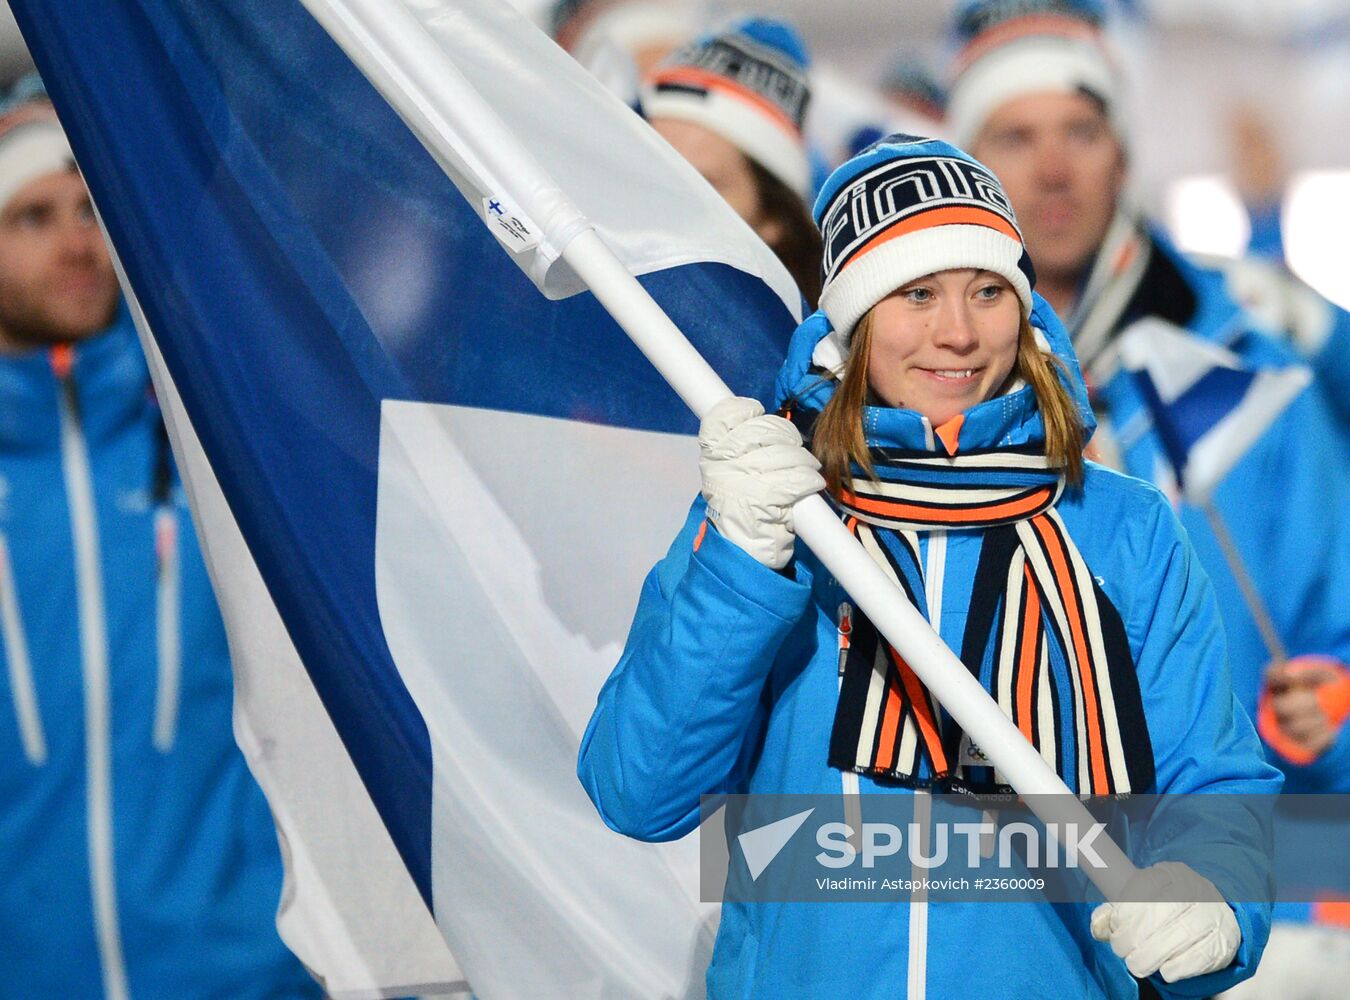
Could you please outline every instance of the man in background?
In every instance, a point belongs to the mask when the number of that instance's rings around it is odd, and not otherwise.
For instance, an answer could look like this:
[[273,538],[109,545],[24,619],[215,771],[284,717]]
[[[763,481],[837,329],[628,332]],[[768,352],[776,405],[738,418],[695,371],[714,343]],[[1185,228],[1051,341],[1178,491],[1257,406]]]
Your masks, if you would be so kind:
[[[1225,275],[1187,258],[1127,199],[1128,143],[1121,121],[1122,80],[1104,36],[1104,7],[1089,0],[982,0],[958,11],[957,32],[964,46],[954,63],[947,122],[955,139],[995,172],[1011,199],[1038,274],[1038,288],[1068,324],[1100,418],[1094,457],[1178,494],[1168,452],[1135,380],[1124,368],[1118,347],[1122,335],[1141,322],[1230,351],[1249,369],[1280,370],[1298,362],[1287,331],[1269,329],[1232,297]],[[1350,581],[1350,448],[1343,423],[1328,400],[1341,339],[1350,342],[1350,318],[1322,302],[1330,332],[1310,361],[1318,377],[1278,416],[1223,479],[1206,507],[1179,501],[1179,514],[1220,598],[1236,693],[1257,721],[1272,761],[1282,768],[1291,792],[1350,792]],[[1350,928],[1335,926],[1343,908],[1278,906],[1276,918],[1299,922],[1276,927],[1262,966],[1241,996],[1340,997],[1350,970]],[[1255,594],[1243,590],[1243,573],[1250,576]],[[1272,993],[1267,976],[1283,981]]]
[[0,107],[0,963],[0,995],[17,997],[282,998],[318,996],[318,988],[281,942],[274,925],[283,878],[278,845],[266,805],[232,737],[233,690],[226,641],[141,351],[86,190],[50,104],[28,85],[23,98]]

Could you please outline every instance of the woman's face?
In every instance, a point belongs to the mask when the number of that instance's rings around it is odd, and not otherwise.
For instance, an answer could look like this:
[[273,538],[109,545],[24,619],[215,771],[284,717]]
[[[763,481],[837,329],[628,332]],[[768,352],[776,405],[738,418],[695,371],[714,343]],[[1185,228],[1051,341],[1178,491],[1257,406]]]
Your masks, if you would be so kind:
[[1021,312],[1019,299],[1006,279],[989,271],[965,269],[944,271],[915,280],[892,293],[873,308],[871,349],[868,364],[868,382],[873,393],[888,406],[907,408],[925,415],[935,428],[969,408],[994,396],[1009,378],[1016,360]]
[[698,124],[680,119],[654,117],[649,124],[710,183],[737,214],[752,227],[764,242],[772,247],[782,235],[781,224],[766,215],[756,180],[748,161],[737,147],[717,133]]

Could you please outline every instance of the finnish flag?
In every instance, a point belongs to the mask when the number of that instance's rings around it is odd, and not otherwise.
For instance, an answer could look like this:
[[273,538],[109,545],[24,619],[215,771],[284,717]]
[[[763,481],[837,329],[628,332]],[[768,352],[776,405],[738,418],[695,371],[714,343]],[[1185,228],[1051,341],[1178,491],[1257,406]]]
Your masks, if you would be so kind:
[[109,235],[150,358],[227,625],[237,674],[236,734],[273,808],[289,867],[279,924],[285,940],[338,998],[475,990],[481,997],[680,997],[701,994],[715,912],[699,902],[693,845],[639,845],[606,830],[573,775],[577,745],[597,691],[619,654],[643,575],[678,529],[697,486],[695,420],[562,259],[570,236],[593,228],[739,394],[765,397],[802,306],[778,260],[676,154],[508,4],[484,0],[12,0],[11,6],[52,96]]
[[1280,415],[1311,383],[1311,371],[1300,365],[1274,369],[1248,368],[1235,353],[1199,338],[1188,331],[1156,318],[1138,321],[1121,334],[1118,344],[1122,366],[1130,372],[1149,412],[1155,432],[1184,499],[1200,507],[1208,503],[1218,485]]

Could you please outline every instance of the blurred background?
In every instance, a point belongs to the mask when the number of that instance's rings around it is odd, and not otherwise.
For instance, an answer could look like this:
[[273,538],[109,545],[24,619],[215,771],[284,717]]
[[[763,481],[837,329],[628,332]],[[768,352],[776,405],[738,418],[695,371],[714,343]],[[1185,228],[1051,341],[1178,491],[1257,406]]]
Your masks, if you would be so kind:
[[[1113,32],[1131,87],[1127,114],[1131,121],[1134,195],[1148,210],[1165,220],[1184,249],[1233,257],[1245,251],[1252,233],[1250,208],[1279,215],[1286,260],[1293,271],[1339,305],[1350,307],[1350,252],[1344,234],[1350,231],[1350,0],[1116,0]],[[686,10],[707,24],[741,13],[771,13],[794,21],[812,49],[819,75],[830,79],[813,108],[816,116],[835,114],[842,99],[872,99],[897,65],[929,67],[939,80],[952,48],[946,31],[957,0],[763,0],[754,4],[724,0],[668,0],[668,8]],[[32,66],[6,4],[0,11],[0,83],[7,85]],[[517,7],[543,24],[553,0],[512,0]]]

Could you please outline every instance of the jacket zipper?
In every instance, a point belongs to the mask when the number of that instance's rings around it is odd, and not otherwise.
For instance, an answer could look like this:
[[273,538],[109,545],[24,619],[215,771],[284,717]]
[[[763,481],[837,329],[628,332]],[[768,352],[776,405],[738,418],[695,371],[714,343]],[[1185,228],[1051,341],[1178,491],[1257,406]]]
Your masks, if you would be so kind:
[[[929,906],[926,890],[919,890],[912,896],[909,914],[907,1000],[926,1000],[926,987]],[[946,556],[946,531],[939,529],[928,532],[924,576],[924,587],[927,598],[929,620],[933,628],[940,633]],[[921,855],[928,856],[931,851],[931,794],[923,789],[914,792],[915,821],[921,833]],[[929,420],[924,416],[923,421],[927,448],[932,451],[935,447],[935,435]],[[911,878],[919,885],[923,885],[927,872],[912,865]]]
[[0,533],[0,631],[3,635],[11,691],[24,753],[30,763],[38,767],[46,762],[47,752],[27,643],[18,602],[18,596],[6,537]]
[[[911,898],[909,921],[907,1000],[925,1000],[926,990],[929,904],[926,890],[917,890]],[[929,622],[940,632],[947,545],[946,530],[934,529],[928,533],[924,586],[927,597]],[[920,832],[920,856],[928,856],[931,852],[931,793],[917,789],[914,794],[915,821]],[[917,885],[923,885],[927,871],[912,865],[911,877]]]
[[69,348],[53,350],[52,362],[60,383],[61,452],[76,556],[77,597],[85,709],[87,838],[93,911],[105,993],[108,1000],[128,1000],[128,991],[117,910],[113,852],[109,684],[104,598],[95,502],[87,445],[82,428]]
[[[861,850],[862,822],[859,775],[852,771],[841,771],[841,788],[844,810],[844,820],[853,832],[851,842],[856,850]],[[841,693],[853,622],[853,608],[849,602],[845,601],[838,606],[837,617],[838,657],[838,688]]]
[[180,574],[177,518],[172,507],[165,502],[157,507],[154,526],[157,567],[157,581],[156,588],[158,681],[153,733],[154,746],[161,753],[168,753],[174,745],[181,689],[181,653],[179,627],[180,615]]

